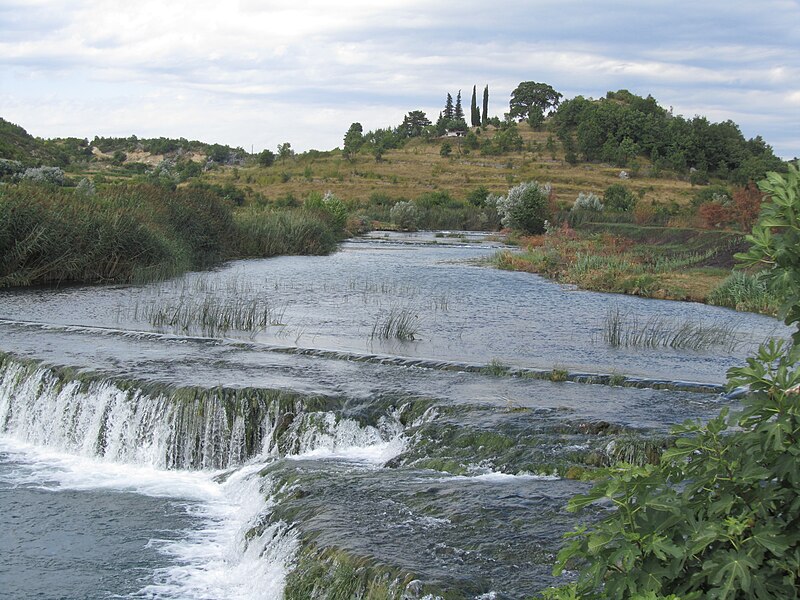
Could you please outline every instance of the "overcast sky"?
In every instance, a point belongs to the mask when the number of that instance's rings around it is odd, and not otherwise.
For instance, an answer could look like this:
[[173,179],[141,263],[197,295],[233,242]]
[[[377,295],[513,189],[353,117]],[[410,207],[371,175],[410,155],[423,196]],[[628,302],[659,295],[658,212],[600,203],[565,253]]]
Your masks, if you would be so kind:
[[408,110],[423,109],[435,120],[447,94],[460,91],[468,110],[473,85],[490,88],[490,115],[507,113],[510,94],[520,81],[546,82],[569,98],[579,95],[596,98],[623,87],[641,95],[652,94],[661,105],[687,117],[702,115],[714,121],[734,119],[748,138],[760,135],[785,159],[800,155],[800,2],[792,0],[595,1],[557,0],[344,0],[170,0],[0,0],[0,116],[41,137],[95,136],[183,137],[259,150],[287,141],[297,150],[339,147],[350,123],[360,121],[366,129],[398,125]]

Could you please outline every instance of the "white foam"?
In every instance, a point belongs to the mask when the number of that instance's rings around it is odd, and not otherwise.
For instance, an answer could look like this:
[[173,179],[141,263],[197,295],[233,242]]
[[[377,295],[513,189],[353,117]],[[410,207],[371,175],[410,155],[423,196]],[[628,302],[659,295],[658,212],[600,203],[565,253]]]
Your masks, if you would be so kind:
[[265,518],[270,507],[271,482],[261,477],[258,472],[264,464],[251,464],[236,470],[221,483],[216,480],[221,471],[198,471],[164,470],[149,467],[116,463],[39,448],[6,436],[0,436],[0,450],[19,466],[4,477],[10,484],[34,485],[51,490],[117,490],[190,502],[188,509],[202,523],[198,529],[185,532],[180,540],[151,540],[150,545],[169,558],[171,564],[156,571],[152,582],[133,596],[155,600],[253,600],[257,599],[278,600],[282,597],[288,567],[298,547],[297,536],[282,523],[265,527],[262,532],[246,542],[246,533]]
[[466,482],[487,482],[499,484],[517,482],[522,480],[533,481],[555,481],[561,478],[556,475],[541,475],[526,473],[511,474],[492,471],[473,475],[452,475],[445,477],[439,478],[440,481],[462,480]]

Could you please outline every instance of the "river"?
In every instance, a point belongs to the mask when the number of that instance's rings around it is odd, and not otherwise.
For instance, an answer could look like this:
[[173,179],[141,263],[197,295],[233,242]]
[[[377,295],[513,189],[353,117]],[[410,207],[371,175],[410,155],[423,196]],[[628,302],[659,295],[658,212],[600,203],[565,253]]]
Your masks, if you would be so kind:
[[[533,275],[494,270],[481,263],[503,244],[486,234],[380,234],[346,242],[332,256],[233,261],[215,270],[145,285],[43,288],[0,291],[0,456],[0,587],[9,598],[283,599],[368,590],[376,597],[525,598],[558,581],[549,574],[562,535],[578,522],[564,507],[570,496],[588,488],[575,478],[584,470],[620,459],[644,461],[666,443],[669,427],[688,418],[707,418],[732,401],[720,393],[727,368],[740,364],[764,338],[788,334],[777,320],[708,306],[593,293],[562,286]],[[688,322],[722,334],[717,341],[694,350],[655,343],[613,346],[605,339],[611,313],[631,322],[669,329]]]

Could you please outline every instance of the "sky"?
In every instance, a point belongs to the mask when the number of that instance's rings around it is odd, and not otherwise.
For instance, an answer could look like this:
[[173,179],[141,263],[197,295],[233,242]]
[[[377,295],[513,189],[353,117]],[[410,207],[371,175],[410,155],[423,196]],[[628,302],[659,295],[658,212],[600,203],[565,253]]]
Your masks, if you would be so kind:
[[455,97],[460,89],[467,113],[474,84],[480,100],[483,87],[489,85],[489,115],[504,116],[512,90],[522,81],[546,82],[566,97],[603,97],[608,90],[626,89],[643,96],[650,94],[664,107],[690,118],[698,114],[713,121],[734,120],[748,139],[760,134],[781,158],[800,156],[800,0],[614,0],[458,0],[170,0],[0,0],[0,116],[43,138],[111,136],[178,137],[225,144],[258,152],[288,141],[296,151],[339,147],[350,124],[359,121],[366,130],[399,125],[407,111],[421,109],[435,121],[449,91]]

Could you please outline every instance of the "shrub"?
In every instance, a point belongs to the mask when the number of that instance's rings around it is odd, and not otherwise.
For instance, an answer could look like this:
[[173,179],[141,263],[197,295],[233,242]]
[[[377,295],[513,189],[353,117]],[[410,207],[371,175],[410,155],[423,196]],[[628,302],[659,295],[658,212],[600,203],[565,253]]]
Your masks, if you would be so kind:
[[306,209],[319,212],[323,218],[327,220],[335,230],[342,231],[344,228],[347,220],[348,214],[347,208],[342,201],[329,190],[323,196],[318,193],[311,193],[305,201],[305,205]]
[[580,192],[577,197],[571,209],[572,211],[579,210],[590,210],[599,212],[603,210],[604,206],[599,198],[596,194],[589,192]]
[[741,231],[750,231],[758,218],[761,205],[764,195],[752,182],[744,188],[736,189],[733,194],[732,205],[733,203],[733,216]]
[[[730,418],[727,407],[706,424],[688,422],[674,429],[675,445],[663,453],[658,464],[639,466],[621,464],[611,470],[611,476],[594,487],[588,494],[574,498],[568,507],[576,511],[601,500],[614,509],[590,529],[582,527],[567,536],[570,540],[558,555],[556,575],[577,560],[582,568],[577,583],[544,593],[547,598],[659,598],[672,594],[685,600],[771,598],[797,598],[800,585],[800,463],[797,459],[800,437],[800,326],[793,334],[793,345],[772,341],[762,346],[745,366],[729,370],[729,386],[747,387],[742,412]],[[762,278],[786,301],[780,310],[788,326],[800,324],[800,227],[796,216],[800,207],[800,163],[790,164],[786,176],[771,172],[759,187],[770,196],[749,239],[751,250],[736,257],[747,264],[770,265]]]
[[440,150],[440,156],[444,157],[448,157],[451,155],[452,151],[452,147],[450,143],[446,142],[445,142],[441,145]]
[[685,599],[796,598],[800,577],[800,520],[798,486],[800,465],[795,458],[800,427],[800,346],[786,350],[781,343],[770,342],[742,367],[730,370],[731,385],[749,385],[750,392],[743,401],[744,411],[730,418],[727,407],[706,425],[689,422],[675,428],[676,444],[661,455],[660,463],[638,466],[623,463],[611,469],[612,476],[569,503],[570,510],[577,510],[604,499],[615,509],[589,531],[585,526],[568,535],[569,543],[560,551],[555,573],[560,573],[576,559],[582,564],[577,584],[548,596],[552,598],[655,598],[673,594]]
[[636,204],[636,197],[623,184],[613,184],[605,190],[604,197],[605,205],[610,211],[627,212],[632,211]]
[[416,230],[420,219],[420,214],[416,205],[409,201],[400,201],[393,206],[390,211],[390,216],[391,222],[401,229],[409,231]]
[[63,186],[66,182],[65,174],[61,168],[55,167],[41,166],[43,167],[32,167],[25,170],[20,177],[23,180],[41,184],[47,184],[59,186]]
[[540,234],[545,232],[545,223],[550,217],[549,199],[551,191],[551,184],[541,184],[534,181],[522,183],[510,189],[506,196],[497,199],[497,210],[503,225],[529,234]]
[[25,169],[20,161],[4,159],[0,158],[0,180],[7,178],[12,178],[22,173]]
[[726,206],[719,202],[713,201],[701,205],[698,210],[698,215],[702,218],[706,228],[721,228],[727,226],[732,221],[733,213],[730,206]]

